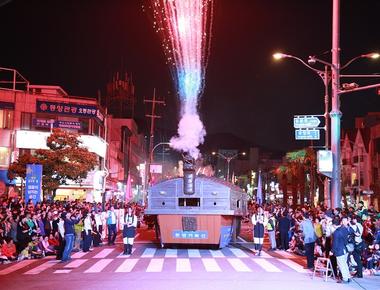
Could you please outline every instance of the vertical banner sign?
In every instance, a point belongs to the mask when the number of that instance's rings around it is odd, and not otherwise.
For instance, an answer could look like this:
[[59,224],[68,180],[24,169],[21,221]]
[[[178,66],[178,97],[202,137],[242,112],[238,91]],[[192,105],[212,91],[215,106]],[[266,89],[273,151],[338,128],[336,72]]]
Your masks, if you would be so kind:
[[38,164],[27,164],[26,169],[26,179],[25,200],[26,203],[31,199],[34,205],[38,202],[41,201],[41,191],[42,169],[42,165]]

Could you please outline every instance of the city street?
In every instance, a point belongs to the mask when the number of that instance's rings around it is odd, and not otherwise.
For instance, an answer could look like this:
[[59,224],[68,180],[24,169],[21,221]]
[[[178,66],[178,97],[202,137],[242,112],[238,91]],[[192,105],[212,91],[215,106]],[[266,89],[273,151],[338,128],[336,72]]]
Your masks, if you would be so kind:
[[85,253],[81,252],[73,253],[72,260],[66,263],[60,263],[50,256],[40,260],[28,260],[8,265],[1,265],[0,271],[1,281],[0,289],[135,289],[235,289],[287,289],[291,290],[302,289],[377,289],[380,282],[380,277],[366,277],[346,285],[341,285],[330,279],[325,283],[321,277],[312,278],[312,272],[304,269],[305,263],[305,258],[284,251],[268,252],[263,252],[260,257],[254,256],[250,248],[252,244],[248,242],[240,242],[220,250],[213,250],[202,247],[187,249],[183,247],[162,249],[153,240],[153,231],[144,229],[139,232],[133,253],[130,257],[121,255],[122,247],[120,242],[111,247],[105,246],[96,248],[91,252]]

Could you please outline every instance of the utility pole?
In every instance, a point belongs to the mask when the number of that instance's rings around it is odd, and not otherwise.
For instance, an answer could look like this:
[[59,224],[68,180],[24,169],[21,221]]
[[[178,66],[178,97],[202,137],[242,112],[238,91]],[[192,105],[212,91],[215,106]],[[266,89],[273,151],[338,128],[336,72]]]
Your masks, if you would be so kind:
[[150,131],[149,150],[149,162],[151,163],[153,160],[153,154],[152,150],[154,146],[154,126],[155,120],[156,118],[160,118],[163,117],[159,115],[155,115],[155,112],[156,104],[166,105],[164,101],[156,100],[156,89],[154,88],[153,94],[153,98],[150,100],[144,100],[144,103],[152,103],[151,112],[151,114],[146,114],[145,116],[151,119],[150,122]]
[[[146,114],[145,116],[149,118],[150,118],[150,128],[149,149],[149,153],[148,151],[149,156],[148,161],[146,165],[145,172],[145,182],[144,180],[145,193],[145,195],[147,191],[148,185],[148,177],[150,174],[150,166],[153,160],[154,135],[154,129],[155,119],[160,118],[161,118],[161,116],[155,114],[156,104],[166,105],[164,101],[158,100],[156,100],[156,89],[154,88],[153,94],[153,98],[151,99],[144,99],[144,103],[151,103],[152,105],[151,110],[151,114]],[[145,201],[146,195],[143,198],[143,202],[145,205]]]
[[341,201],[342,197],[341,192],[341,147],[340,141],[341,119],[342,113],[340,110],[340,50],[339,42],[340,36],[340,0],[333,0],[332,31],[332,103],[332,110],[330,114],[331,120],[331,149],[333,156],[333,169],[331,183],[331,199],[333,208],[341,207]]

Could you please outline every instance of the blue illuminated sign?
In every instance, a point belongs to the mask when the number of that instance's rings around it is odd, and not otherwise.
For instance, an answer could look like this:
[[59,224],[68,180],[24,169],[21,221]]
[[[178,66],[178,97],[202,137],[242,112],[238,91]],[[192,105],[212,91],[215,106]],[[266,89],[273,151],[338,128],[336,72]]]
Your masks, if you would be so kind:
[[184,239],[207,239],[208,237],[208,232],[206,231],[187,231],[177,230],[173,230],[172,232],[172,236],[173,238]]
[[42,165],[38,164],[27,164],[26,167],[26,181],[25,196],[25,200],[27,203],[30,199],[32,201],[34,205],[38,202],[42,201],[41,200],[41,192],[42,170]]

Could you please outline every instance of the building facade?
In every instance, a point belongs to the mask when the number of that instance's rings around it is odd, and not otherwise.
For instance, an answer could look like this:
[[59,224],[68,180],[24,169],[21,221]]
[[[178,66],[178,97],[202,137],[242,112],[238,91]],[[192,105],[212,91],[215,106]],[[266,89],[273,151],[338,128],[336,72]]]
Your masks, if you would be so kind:
[[[101,201],[104,192],[124,198],[131,198],[127,191],[131,191],[131,181],[127,189],[128,173],[134,171],[129,169],[139,165],[143,156],[143,146],[139,145],[140,140],[138,136],[136,124],[131,120],[114,119],[110,116],[106,116],[105,111],[95,98],[88,98],[71,96],[58,86],[31,85],[16,70],[8,70],[11,74],[25,80],[25,86],[21,88],[15,84],[5,87],[0,87],[0,193],[6,193],[16,182],[7,180],[7,169],[11,163],[17,160],[19,156],[25,153],[32,153],[38,149],[48,149],[46,145],[46,138],[51,134],[52,128],[59,128],[73,132],[78,133],[83,146],[98,156],[98,165],[93,171],[89,172],[87,178],[79,184],[69,181],[67,185],[62,186],[57,190],[56,199],[86,199],[90,201]],[[19,180],[17,185],[21,185]]]
[[360,200],[363,200],[367,206],[371,204],[375,206],[375,208],[379,208],[380,204],[380,177],[379,173],[380,161],[380,113],[369,113],[365,117],[357,118],[355,122],[356,129],[348,130],[343,134],[342,147],[342,189],[352,203],[356,203]]

